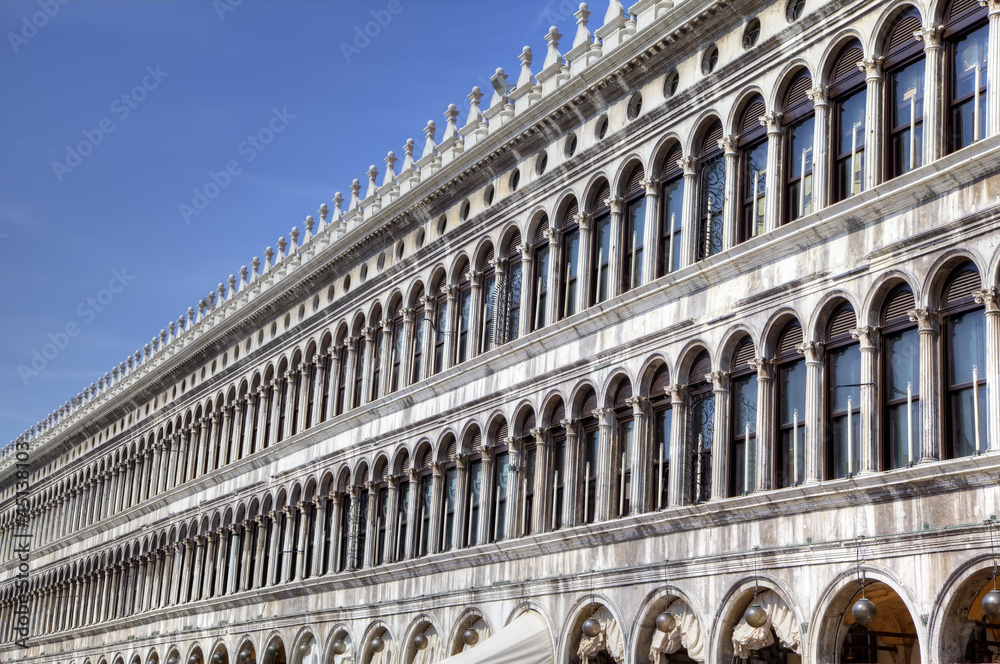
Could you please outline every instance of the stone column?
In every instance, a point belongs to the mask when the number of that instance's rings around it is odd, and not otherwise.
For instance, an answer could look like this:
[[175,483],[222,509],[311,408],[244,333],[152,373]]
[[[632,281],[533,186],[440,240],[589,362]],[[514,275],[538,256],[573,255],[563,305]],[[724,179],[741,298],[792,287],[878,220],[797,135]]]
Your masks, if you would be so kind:
[[806,398],[804,426],[805,477],[803,483],[815,483],[822,479],[824,459],[823,451],[823,430],[822,421],[824,409],[823,380],[823,366],[824,344],[817,342],[806,342],[797,347],[797,351],[804,355],[806,364]]
[[534,304],[538,288],[534,274],[533,265],[534,261],[532,244],[524,243],[519,248],[522,258],[521,299],[518,336],[522,337],[527,335],[534,329],[537,309],[537,304]]
[[714,410],[712,452],[711,480],[712,484],[710,498],[714,500],[725,498],[728,494],[729,458],[730,429],[729,424],[729,374],[722,372],[714,372],[705,376],[706,380],[712,382],[715,406]]
[[560,276],[563,263],[562,231],[551,227],[545,232],[549,243],[549,267],[546,277],[546,290],[547,296],[546,309],[544,313],[544,320],[546,325],[550,325],[561,318],[562,313],[559,294],[560,288]]
[[576,300],[578,311],[582,311],[590,306],[589,297],[591,282],[592,259],[597,257],[591,255],[592,237],[594,217],[590,214],[580,214],[577,218],[580,234],[579,256]]
[[284,404],[285,412],[281,439],[284,440],[288,438],[292,435],[292,425],[294,417],[295,399],[296,386],[298,379],[295,373],[290,369],[285,372],[285,380],[286,384]]
[[469,475],[468,470],[468,455],[459,454],[455,457],[456,467],[456,498],[455,513],[456,517],[454,521],[452,536],[454,548],[463,548],[465,544],[465,537],[467,530],[467,520],[469,515],[468,492]]
[[495,494],[496,486],[494,474],[495,454],[495,446],[488,446],[484,444],[482,451],[482,462],[481,507],[481,516],[479,520],[479,529],[477,533],[477,542],[481,544],[492,541],[492,527],[489,516],[495,504]]
[[[312,400],[313,404],[311,414],[303,427],[305,429],[315,426],[322,421],[321,415],[325,367],[320,354],[313,355],[313,365],[315,368],[312,386]],[[307,396],[307,407],[308,405],[308,394]]]
[[287,505],[281,509],[284,516],[284,540],[281,544],[282,557],[282,564],[280,570],[279,582],[284,583],[292,580],[292,576],[294,571],[291,565],[292,557],[296,550],[295,531],[295,526],[291,506]]
[[508,480],[508,488],[505,517],[505,525],[506,529],[502,538],[508,540],[521,536],[522,528],[522,495],[524,487],[525,463],[524,444],[519,438],[507,438],[510,462]]
[[550,448],[546,429],[538,427],[530,430],[536,445],[536,460],[533,491],[534,495],[532,521],[532,533],[540,533],[549,530],[548,522],[551,514],[553,478],[551,477]]
[[221,433],[217,450],[218,457],[216,467],[222,467],[228,464],[232,458],[231,453],[230,440],[232,435],[233,419],[233,409],[227,404],[222,406],[221,412],[222,420]]
[[[445,332],[444,355],[442,372],[454,365],[456,356],[459,312],[458,307],[458,298],[459,290],[457,286],[446,285],[448,319],[446,323],[447,327]],[[386,337],[386,349],[391,346],[391,327],[388,327],[389,333]],[[388,351],[385,355],[389,357]]]
[[314,530],[312,563],[311,576],[320,576],[323,572],[322,566],[324,554],[324,548],[328,510],[329,508],[327,500],[323,497],[317,497],[313,502],[316,507],[316,522]]
[[295,547],[296,549],[296,562],[293,580],[297,581],[305,578],[306,564],[306,557],[308,534],[308,503],[304,501],[298,501],[297,506],[299,514],[299,524],[298,535]]
[[436,298],[425,293],[420,299],[424,304],[423,333],[422,346],[423,362],[421,368],[420,375],[415,377],[417,382],[422,379],[433,374],[434,348],[435,335],[434,322],[436,315],[437,302]]
[[884,74],[882,68],[883,57],[878,57],[864,60],[858,65],[866,76],[867,91],[865,128],[866,134],[864,156],[864,172],[863,187],[866,191],[879,184],[883,179],[883,102],[882,95]]
[[349,509],[349,504],[345,507],[343,503],[343,494],[337,492],[332,493],[333,509],[330,558],[330,567],[332,571],[337,572],[341,571],[340,566],[341,546],[342,540],[341,525],[343,518],[343,509]]
[[623,277],[624,263],[623,259],[626,251],[631,250],[622,246],[623,220],[625,204],[623,198],[612,195],[608,202],[610,209],[610,234],[608,264],[608,299],[612,298],[622,292],[621,286]]
[[379,333],[378,329],[374,327],[366,327],[361,330],[365,343],[365,351],[363,359],[365,366],[362,367],[362,383],[360,396],[358,405],[362,405],[370,401],[371,391],[371,381],[374,365],[374,342],[375,335]]
[[399,363],[399,369],[398,388],[402,389],[412,383],[410,379],[412,375],[412,367],[414,336],[414,320],[415,308],[403,308],[403,326],[401,348],[401,355]]
[[442,498],[444,494],[444,475],[442,463],[434,463],[432,466],[432,503],[429,507],[431,516],[428,537],[428,554],[440,552],[441,534],[441,529],[443,520],[442,507]]
[[262,570],[262,575],[264,579],[262,586],[272,586],[281,582],[281,570],[278,566],[278,554],[283,543],[280,542],[280,528],[277,515],[277,511],[270,511],[269,516],[270,547],[268,563],[270,568]]
[[944,62],[941,39],[944,31],[943,26],[928,25],[914,33],[915,39],[924,41],[925,69],[923,119],[923,145],[922,164],[928,164],[940,158],[945,152],[946,123],[942,120],[946,116],[947,92],[943,83],[946,79],[944,75]]
[[484,350],[489,346],[496,347],[507,341],[507,300],[505,295],[508,281],[508,261],[506,257],[495,257],[492,262],[495,272],[495,284],[493,330],[493,339],[483,338],[481,345]]
[[397,560],[397,550],[396,545],[399,526],[399,477],[388,477],[387,488],[388,488],[387,497],[385,539],[382,544],[383,550],[383,563],[391,563]]
[[188,477],[186,473],[189,457],[191,431],[191,427],[186,427],[178,436],[178,447],[176,467],[177,469],[174,478],[174,487],[184,483]]
[[686,489],[684,479],[687,472],[687,404],[688,390],[686,386],[674,384],[664,389],[671,399],[672,420],[670,436],[669,463],[669,474],[667,478],[667,504],[663,507],[684,505],[686,501]]
[[[993,286],[974,293],[976,302],[985,306],[986,350],[986,367],[982,369],[986,376],[986,403],[987,440],[981,442],[984,448],[991,452],[1000,451],[1000,288]],[[1000,10],[994,11],[1000,2],[991,5],[990,21],[991,56],[993,52],[992,40],[1000,28]],[[990,88],[998,91],[995,97],[1000,97],[1000,88]],[[992,69],[1000,69],[999,65]],[[984,405],[980,404],[981,410]]]
[[765,127],[767,131],[768,151],[765,176],[765,199],[763,232],[769,232],[780,226],[780,209],[782,193],[781,161],[782,149],[782,122],[783,112],[769,112],[760,118],[760,124]]
[[[329,393],[326,412],[326,420],[332,419],[336,414],[337,396],[339,392],[340,382],[340,364],[348,360],[344,355],[342,347],[336,346],[328,350],[332,358],[330,365]],[[346,397],[345,399],[345,410],[346,408]]]
[[365,549],[363,553],[363,567],[372,567],[374,564],[374,554],[377,536],[377,530],[376,525],[378,517],[377,510],[377,488],[374,482],[369,481],[366,485],[368,506],[367,515],[367,523],[358,526],[366,529],[366,534]]
[[698,240],[701,215],[697,210],[698,204],[697,160],[689,155],[678,160],[677,164],[683,170],[684,185],[682,223],[683,247],[682,256],[677,257],[678,269],[686,266],[697,260],[698,254]]
[[627,399],[626,403],[633,409],[633,447],[631,457],[631,483],[629,500],[631,515],[655,510],[655,501],[656,479],[654,475],[654,456],[657,452],[652,450],[649,411],[649,398],[640,396],[634,396]]
[[812,188],[812,211],[816,212],[828,205],[829,197],[829,171],[831,163],[830,152],[829,86],[823,85],[813,87],[807,92],[807,96],[814,104],[814,120]]
[[[997,65],[1000,60],[1000,0],[980,0],[979,4],[988,8],[989,32],[987,61],[991,64],[987,69],[987,116],[986,131],[987,136],[994,136],[1000,133],[1000,69]],[[995,449],[991,442],[991,450]]]
[[201,457],[202,443],[202,432],[203,428],[201,420],[194,420],[191,426],[189,452],[188,457],[186,460],[185,481],[192,480],[197,477],[199,461]]
[[194,542],[192,555],[194,556],[193,581],[191,596],[191,601],[198,601],[204,598],[204,585],[203,581],[204,575],[204,564],[206,537],[196,535],[192,538]]
[[614,475],[615,461],[612,457],[614,436],[616,420],[613,409],[607,408],[594,409],[593,414],[599,421],[599,435],[597,469],[597,481],[595,515],[595,522],[606,521],[612,518],[612,514],[617,514],[617,505],[612,506],[613,498],[618,487],[614,487]]
[[469,349],[468,356],[470,359],[480,354],[480,340],[482,336],[482,331],[483,321],[480,313],[483,303],[483,277],[482,272],[470,272],[471,288],[470,317],[468,328],[468,341]]
[[[775,411],[773,386],[774,382],[774,362],[769,359],[757,357],[749,363],[757,373],[758,384],[755,432],[756,462],[754,467],[756,479],[753,487],[753,491],[766,491],[774,488],[773,470],[775,465],[775,455],[780,453],[774,415]],[[749,454],[749,440],[746,447]]]
[[242,458],[244,454],[244,444],[245,430],[244,411],[245,409],[244,402],[237,400],[233,406],[233,421],[232,426],[233,430],[232,439],[232,443],[229,450],[229,456],[230,464]]
[[[231,568],[227,570],[227,561],[229,560],[230,538],[231,528],[228,526],[222,526],[219,530],[217,536],[217,542],[215,554],[216,574],[215,597],[221,597],[231,590],[231,586],[227,586],[228,577],[231,572]],[[191,567],[186,564],[185,567]]]
[[264,550],[267,540],[267,527],[263,515],[258,515],[254,518],[257,528],[257,540],[255,544],[254,565],[248,578],[248,582],[247,589],[260,589],[264,584],[265,567],[264,562]]
[[[256,422],[255,426],[251,428],[251,436],[253,437],[250,443],[249,449],[251,453],[258,452],[264,448],[264,438],[266,427],[266,421],[268,408],[266,384],[262,384],[256,389],[257,399],[257,406],[254,415]],[[256,436],[252,436],[254,427],[256,431]]]
[[176,542],[171,545],[173,551],[172,556],[171,572],[167,605],[173,606],[181,602],[180,589],[183,577],[182,556],[182,550],[183,542]]
[[658,221],[660,194],[658,183],[650,179],[646,179],[642,182],[645,190],[645,211],[643,245],[643,259],[641,271],[641,281],[634,284],[637,286],[651,282],[656,278],[656,268],[659,258],[659,253],[662,249],[659,240],[659,226]]
[[723,251],[727,250],[736,245],[739,237],[737,225],[740,203],[738,193],[738,184],[739,174],[737,145],[738,147],[738,137],[734,135],[726,135],[719,142],[719,148],[724,151],[725,169],[725,198],[723,204]]
[[917,309],[907,312],[910,320],[918,323],[920,343],[919,399],[920,409],[920,421],[914,424],[920,435],[919,462],[929,462],[939,460],[941,456],[940,442],[942,430],[941,424],[940,373],[940,360],[938,339],[940,334],[940,318],[937,312],[926,309]]
[[384,319],[380,321],[382,345],[380,375],[378,390],[380,395],[386,395],[390,393],[391,385],[392,359],[394,351],[392,341],[392,321]]
[[297,395],[297,400],[294,394],[292,399],[297,403],[298,409],[298,419],[294,422],[296,433],[300,433],[309,427],[309,422],[307,418],[308,412],[308,404],[310,384],[309,369],[309,364],[305,362],[301,362],[298,366],[298,371],[296,379]]
[[850,331],[852,336],[859,341],[861,359],[860,390],[861,429],[860,434],[860,467],[859,474],[869,474],[879,471],[879,456],[880,433],[878,417],[879,407],[876,386],[878,372],[879,330],[874,327],[861,327]]
[[245,591],[250,589],[252,582],[251,576],[253,571],[251,567],[252,551],[254,545],[252,536],[253,532],[250,520],[244,520],[241,524],[241,533],[239,557],[240,563],[239,584],[237,589],[240,591]]

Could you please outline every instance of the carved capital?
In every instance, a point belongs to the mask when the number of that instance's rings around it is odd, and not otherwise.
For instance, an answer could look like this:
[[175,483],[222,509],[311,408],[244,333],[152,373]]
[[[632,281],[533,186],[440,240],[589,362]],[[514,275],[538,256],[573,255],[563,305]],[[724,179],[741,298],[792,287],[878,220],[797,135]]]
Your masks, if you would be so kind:
[[806,96],[813,102],[814,106],[826,106],[829,102],[829,86],[825,85],[819,85],[806,92]]
[[756,371],[759,379],[769,380],[774,378],[774,361],[770,359],[758,357],[750,360],[748,363],[751,368]]
[[907,312],[907,315],[910,320],[918,324],[918,330],[922,333],[930,333],[937,334],[940,329],[940,317],[938,313],[929,309],[914,309]]
[[658,196],[659,193],[658,188],[658,182],[654,180],[650,179],[644,179],[642,183],[646,196],[649,197]]
[[973,295],[977,304],[984,305],[987,314],[996,313],[1000,312],[1000,288],[994,287],[988,287],[974,292]]
[[613,197],[608,199],[608,205],[610,209],[612,214],[622,214],[624,209],[624,200],[620,197]]
[[925,50],[939,49],[942,45],[941,40],[945,27],[942,25],[931,25],[918,30],[913,33],[916,40],[925,42]]
[[712,372],[705,375],[705,380],[712,384],[714,392],[727,392],[729,388],[729,374],[725,372]]
[[767,129],[767,134],[780,134],[782,130],[781,125],[781,121],[784,114],[780,112],[769,112],[759,118],[760,125]]
[[626,399],[625,403],[633,409],[633,414],[636,416],[645,415],[646,413],[649,402],[649,398],[641,396],[633,396]]
[[859,341],[862,350],[873,349],[877,346],[878,328],[873,326],[863,326],[850,330],[851,336]]
[[609,426],[612,424],[612,420],[614,413],[613,409],[607,408],[597,408],[592,411],[594,417],[598,418],[600,426]]
[[865,73],[866,81],[877,80],[881,80],[883,77],[882,63],[884,62],[884,57],[877,57],[875,58],[867,58],[857,63],[857,65],[861,71]]
[[540,427],[536,427],[529,430],[534,438],[537,445],[546,445],[548,442],[545,436],[547,429]]
[[719,148],[724,151],[726,155],[735,155],[737,150],[738,141],[738,137],[734,135],[727,135],[718,141]]
[[824,350],[824,343],[809,341],[811,342],[805,342],[796,347],[796,350],[805,357],[807,363],[818,363],[822,362]]
[[670,396],[672,404],[679,405],[685,403],[689,391],[686,385],[671,384],[664,388],[665,393]]
[[677,165],[683,172],[684,176],[694,176],[696,173],[696,165],[695,158],[691,156],[685,156],[676,161]]

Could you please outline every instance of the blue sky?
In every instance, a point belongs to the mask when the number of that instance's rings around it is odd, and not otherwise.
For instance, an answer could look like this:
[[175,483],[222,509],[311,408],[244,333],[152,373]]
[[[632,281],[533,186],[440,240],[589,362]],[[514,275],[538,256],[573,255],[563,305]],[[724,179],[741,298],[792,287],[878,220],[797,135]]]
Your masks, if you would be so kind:
[[[554,22],[563,34],[562,51],[569,50],[575,30],[575,2],[560,0],[239,0],[110,2],[38,0],[0,3],[0,87],[4,95],[0,110],[0,305],[4,314],[0,347],[0,445],[6,444],[124,359],[270,245],[326,202],[375,164],[382,170],[389,149],[400,155],[407,137],[421,145],[426,121],[434,119],[441,135],[449,102],[467,110],[472,85],[488,88],[488,76],[500,66],[516,81],[521,47],[533,47],[536,72],[545,58],[545,33]],[[195,202],[195,195],[233,160],[238,166],[214,199]],[[268,126],[277,130],[268,144],[246,140]],[[607,3],[592,3],[592,28],[602,19]],[[181,205],[204,208],[184,216]],[[368,26],[369,43],[356,35]]]

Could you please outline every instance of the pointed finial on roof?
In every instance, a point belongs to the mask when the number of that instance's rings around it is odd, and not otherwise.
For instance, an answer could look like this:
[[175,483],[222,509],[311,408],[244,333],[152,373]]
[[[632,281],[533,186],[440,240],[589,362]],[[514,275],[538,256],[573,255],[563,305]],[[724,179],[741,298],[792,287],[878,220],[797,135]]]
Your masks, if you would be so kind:
[[304,239],[302,244],[308,243],[313,236],[313,229],[315,224],[314,219],[311,215],[308,215],[305,220],[305,226],[306,230]]
[[577,20],[577,31],[574,40],[573,47],[574,49],[582,45],[589,45],[592,41],[592,37],[588,27],[590,12],[587,3],[581,3],[578,10],[574,15]]
[[518,56],[521,63],[521,71],[517,83],[517,88],[521,89],[533,84],[534,78],[530,68],[533,57],[530,46],[524,46],[521,55]]
[[605,25],[612,24],[619,22],[619,19],[625,19],[627,15],[624,7],[619,0],[609,0],[609,6],[605,16]]
[[427,125],[424,130],[425,136],[426,137],[424,151],[423,149],[422,158],[435,155],[437,146],[435,141],[436,127],[436,123],[432,120],[427,122]]
[[350,187],[351,193],[351,199],[348,208],[348,213],[358,211],[360,208],[360,195],[361,185],[359,179],[354,179]]
[[332,200],[334,204],[333,215],[331,222],[332,225],[338,225],[342,222],[343,213],[342,209],[343,197],[342,193],[338,191]]
[[460,113],[456,105],[454,104],[449,104],[448,108],[444,114],[447,121],[446,130],[443,137],[442,142],[458,138],[459,134],[457,123],[457,119]]
[[468,117],[468,123],[479,122],[483,121],[483,116],[480,105],[483,95],[479,87],[475,86],[472,91],[468,96],[470,103],[470,109]]
[[401,174],[408,174],[416,168],[413,155],[415,146],[415,141],[411,138],[406,141],[404,148],[404,161],[401,170]]
[[382,186],[386,186],[394,183],[396,175],[394,168],[397,158],[393,151],[389,151],[384,161],[386,164],[386,170],[383,179]]
[[328,207],[326,203],[322,203],[319,207],[318,213],[320,218],[320,222],[317,229],[316,233],[318,234],[323,231],[326,225],[326,222],[329,211]]
[[551,26],[545,37],[548,47],[546,58],[543,65],[543,70],[553,66],[562,64],[562,56],[559,50],[559,43],[562,36],[558,31],[557,26]]
[[376,179],[379,173],[377,168],[375,165],[371,165],[367,172],[369,181],[365,198],[368,199],[374,198],[377,194],[377,184]]

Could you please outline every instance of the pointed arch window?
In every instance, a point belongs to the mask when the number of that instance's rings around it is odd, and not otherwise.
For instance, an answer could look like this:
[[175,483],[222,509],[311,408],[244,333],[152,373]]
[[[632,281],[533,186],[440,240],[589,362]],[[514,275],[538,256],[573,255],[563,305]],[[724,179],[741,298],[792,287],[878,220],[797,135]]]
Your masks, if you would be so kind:
[[423,356],[425,312],[424,291],[421,286],[416,294],[412,317],[411,326],[412,335],[410,385],[419,382],[423,376]]
[[696,503],[708,501],[711,495],[712,460],[714,433],[715,397],[712,384],[705,377],[711,373],[711,360],[707,352],[702,351],[696,359],[690,372],[690,425],[688,439],[688,476],[687,486],[689,502]]
[[749,364],[755,358],[755,350],[751,339],[747,336],[735,349],[731,367],[730,412],[729,421],[732,429],[730,435],[728,492],[731,497],[754,492],[756,487],[757,427],[758,382],[756,373]]
[[471,342],[470,331],[472,292],[470,268],[467,260],[463,259],[458,272],[458,314],[456,323],[457,333],[457,342],[456,347],[457,363],[462,363],[471,358]]
[[765,200],[768,154],[768,139],[766,129],[760,122],[767,110],[763,98],[758,95],[748,101],[741,120],[739,140],[739,197],[740,201],[738,235],[738,241],[742,242],[763,233],[766,204]]
[[697,259],[702,260],[723,251],[723,211],[725,199],[725,157],[720,145],[723,135],[722,123],[716,120],[706,131],[700,150],[699,205],[696,214],[698,233]]
[[532,282],[534,286],[530,313],[532,324],[529,328],[533,331],[540,329],[548,324],[547,317],[548,299],[548,276],[550,267],[549,226],[547,217],[539,221],[534,237]]
[[986,364],[986,320],[984,306],[976,303],[973,293],[981,287],[980,274],[972,263],[966,263],[953,271],[945,287],[942,308],[943,329],[942,334],[945,363],[943,375],[945,384],[945,442],[943,453],[950,458],[968,456],[985,451],[988,447],[987,437]]
[[919,461],[921,454],[920,437],[920,337],[916,324],[910,320],[907,313],[915,307],[912,292],[908,286],[900,285],[889,293],[881,315],[881,352],[883,384],[882,389],[882,425],[881,468],[888,469],[901,468]]
[[622,267],[618,292],[626,292],[642,284],[642,267],[644,259],[644,245],[646,210],[645,185],[644,186],[645,173],[642,165],[636,165],[627,179],[624,189],[624,215],[621,226],[621,235],[619,242],[620,263]]
[[812,87],[812,79],[807,71],[802,70],[790,83],[785,95],[783,106],[784,110],[782,120],[786,163],[782,221],[788,222],[810,214],[814,211],[813,198],[814,185],[813,176],[814,164],[817,157],[814,151],[815,121],[814,105],[807,95]]
[[670,383],[669,371],[665,365],[661,365],[653,375],[650,388],[650,405],[652,413],[652,442],[651,451],[653,455],[653,492],[656,509],[662,509],[668,505],[671,441],[673,414],[670,394],[668,390]]
[[912,7],[896,19],[890,31],[885,51],[886,97],[888,141],[887,160],[887,173],[889,178],[903,174],[922,165],[925,64],[923,42],[915,40],[914,33],[922,28],[920,14]]
[[490,514],[489,541],[494,542],[502,541],[505,537],[507,520],[506,518],[510,475],[510,462],[509,449],[507,444],[508,434],[507,424],[503,423],[498,428],[495,441],[494,454],[492,493],[489,506]]
[[594,197],[592,205],[593,225],[590,250],[591,260],[591,283],[589,301],[591,305],[602,302],[613,295],[610,271],[611,261],[611,215],[610,204],[611,192],[609,184],[605,181],[598,189]]
[[446,359],[445,354],[446,342],[449,332],[448,287],[445,279],[442,275],[436,291],[434,313],[434,345],[433,374],[438,374],[446,368]]
[[827,388],[826,407],[826,419],[827,426],[825,452],[826,479],[842,478],[855,474],[860,469],[861,396],[861,357],[859,344],[849,332],[856,326],[856,316],[852,307],[845,303],[837,307],[831,315],[827,330],[827,339],[825,352]]
[[494,253],[491,247],[484,258],[483,266],[482,287],[479,316],[481,323],[479,346],[480,353],[485,353],[494,347],[496,295],[496,275],[494,261]]
[[778,339],[775,355],[775,371],[777,446],[774,470],[774,488],[785,488],[798,485],[803,481],[805,470],[806,429],[805,425],[806,383],[806,369],[804,357],[796,350],[803,342],[802,327],[794,320],[786,324]]
[[948,149],[953,152],[986,137],[987,60],[989,37],[988,11],[974,0],[952,0],[947,12],[944,37],[948,76],[947,81],[949,114],[948,123]]
[[832,117],[832,133],[831,150],[834,162],[833,175],[833,202],[841,201],[864,191],[864,175],[867,91],[864,72],[857,66],[864,59],[861,43],[854,39],[842,48],[833,68],[830,89]]
[[660,182],[660,199],[659,232],[660,244],[656,274],[659,278],[684,266],[686,262],[683,249],[683,240],[682,227],[683,221],[685,180],[681,164],[683,153],[679,144],[674,144],[665,157]]
[[574,199],[569,205],[563,216],[561,246],[561,261],[558,284],[559,301],[558,312],[559,319],[573,315],[578,311],[577,292],[577,285],[579,278],[580,252],[580,230],[578,221],[579,213],[578,203]]

